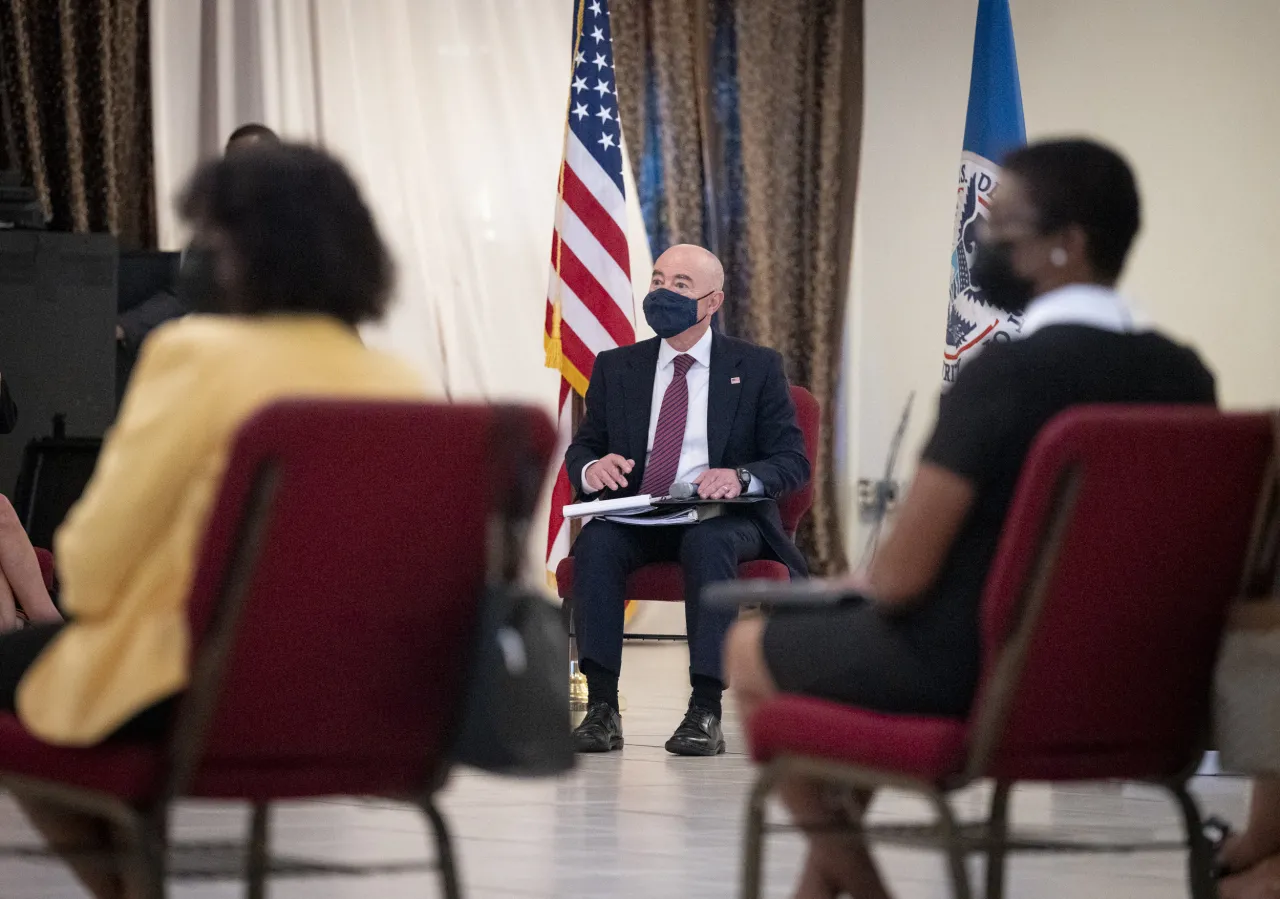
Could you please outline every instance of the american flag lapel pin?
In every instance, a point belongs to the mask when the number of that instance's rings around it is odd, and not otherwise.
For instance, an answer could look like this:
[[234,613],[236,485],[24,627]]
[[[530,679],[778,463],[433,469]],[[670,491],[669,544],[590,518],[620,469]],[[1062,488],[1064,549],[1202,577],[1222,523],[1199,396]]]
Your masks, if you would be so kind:
[[731,378],[730,383],[732,385],[738,385],[741,383],[741,379],[738,375]]

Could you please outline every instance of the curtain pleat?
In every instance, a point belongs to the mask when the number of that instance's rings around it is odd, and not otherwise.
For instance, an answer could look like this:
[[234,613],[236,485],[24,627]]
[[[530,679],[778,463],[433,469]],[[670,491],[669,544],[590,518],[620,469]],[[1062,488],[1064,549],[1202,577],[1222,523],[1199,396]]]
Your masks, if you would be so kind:
[[151,147],[151,90],[149,64],[148,0],[0,0],[0,123],[6,131],[0,145],[4,167],[19,169],[37,190],[51,229],[79,232],[111,232],[126,246],[155,246],[154,176]]

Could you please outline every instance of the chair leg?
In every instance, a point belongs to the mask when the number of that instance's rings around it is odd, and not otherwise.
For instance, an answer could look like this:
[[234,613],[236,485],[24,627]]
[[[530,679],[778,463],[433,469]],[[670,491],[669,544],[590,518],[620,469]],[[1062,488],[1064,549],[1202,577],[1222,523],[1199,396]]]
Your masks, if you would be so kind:
[[446,899],[461,899],[462,893],[452,846],[451,836],[444,818],[431,799],[427,798],[420,802],[420,808],[428,821],[433,835],[441,881]]
[[1003,899],[1004,893],[1009,819],[1008,812],[1012,784],[998,780],[995,785],[991,801],[990,813],[988,825],[988,839],[989,843],[986,866],[986,899]]
[[130,845],[130,856],[122,873],[131,890],[129,895],[154,899],[166,899],[167,847],[167,816],[163,811],[138,817],[130,826],[120,829]]
[[565,598],[561,600],[561,615],[562,623],[570,640],[571,658],[576,658],[575,648],[573,644],[575,641],[575,634],[573,622],[573,605],[571,599]]
[[270,809],[268,803],[254,803],[252,807],[246,865],[247,899],[266,899],[266,883],[269,866],[269,819]]
[[1170,790],[1182,814],[1187,838],[1189,887],[1192,899],[1216,899],[1217,887],[1213,874],[1214,859],[1211,846],[1204,832],[1203,820],[1196,802],[1189,792],[1185,781],[1169,786]]
[[931,798],[938,816],[952,882],[952,891],[953,899],[972,899],[972,889],[969,881],[966,863],[966,849],[963,843],[961,831],[946,797],[941,793],[934,793]]
[[764,833],[767,798],[772,789],[772,779],[762,775],[755,784],[749,797],[745,827],[742,866],[741,899],[760,899],[761,894],[764,860]]

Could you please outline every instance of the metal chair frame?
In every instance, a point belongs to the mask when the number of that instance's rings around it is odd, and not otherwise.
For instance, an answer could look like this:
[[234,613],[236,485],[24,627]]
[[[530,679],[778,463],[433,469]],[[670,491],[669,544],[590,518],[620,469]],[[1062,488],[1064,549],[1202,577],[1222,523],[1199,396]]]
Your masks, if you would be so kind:
[[[122,866],[146,899],[165,899],[169,824],[171,805],[185,795],[199,769],[239,621],[267,533],[280,476],[279,465],[268,462],[259,468],[234,539],[232,554],[218,592],[208,630],[195,656],[190,684],[179,703],[173,733],[165,745],[166,761],[161,790],[155,798],[137,805],[110,794],[57,782],[0,772],[0,785],[24,796],[104,819],[120,833],[128,849]],[[433,797],[447,778],[447,765],[417,795],[402,797],[421,811],[430,829],[441,886],[447,899],[461,899],[462,892],[450,831]],[[269,871],[269,801],[252,803],[245,872],[248,899],[264,899]],[[489,528],[491,540],[523,539],[523,531],[504,514],[496,514]],[[518,556],[512,553],[509,546],[490,548],[489,564],[507,568],[502,559]],[[109,859],[119,865],[122,860],[110,853]]]
[[987,818],[976,825],[962,823],[951,808],[949,794],[984,779],[1003,733],[1078,496],[1083,474],[1078,468],[1065,471],[1060,477],[1046,525],[1038,543],[1030,575],[1024,582],[1019,603],[1021,614],[996,665],[971,733],[965,768],[955,777],[939,783],[887,771],[800,756],[782,756],[765,765],[757,778],[747,804],[740,895],[745,899],[761,897],[765,833],[772,830],[816,830],[766,824],[767,799],[782,781],[796,777],[847,790],[898,789],[924,797],[937,815],[934,825],[863,826],[859,824],[836,828],[872,841],[944,850],[954,899],[971,899],[973,892],[966,865],[969,855],[982,854],[986,861],[986,899],[1004,899],[1006,855],[1013,851],[1071,850],[1080,852],[1188,849],[1188,874],[1192,899],[1213,899],[1217,894],[1212,872],[1212,849],[1204,833],[1201,813],[1187,786],[1199,755],[1177,777],[1148,783],[1166,790],[1180,811],[1185,832],[1184,842],[1100,846],[1075,842],[1018,839],[1009,834],[1009,800],[1016,781],[996,778]]

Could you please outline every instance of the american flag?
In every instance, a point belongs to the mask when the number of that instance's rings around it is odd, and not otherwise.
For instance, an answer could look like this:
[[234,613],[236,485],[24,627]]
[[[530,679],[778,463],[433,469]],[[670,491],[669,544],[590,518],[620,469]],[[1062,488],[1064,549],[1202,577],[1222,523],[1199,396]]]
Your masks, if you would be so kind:
[[[585,395],[597,353],[634,342],[634,302],[630,279],[619,109],[613,59],[608,0],[575,0],[573,17],[572,68],[563,157],[560,169],[545,327],[546,366],[561,371],[558,409],[561,451],[572,438],[571,393]],[[562,464],[553,492],[546,562],[550,581],[569,548],[569,527],[560,510],[573,499],[566,471]]]

